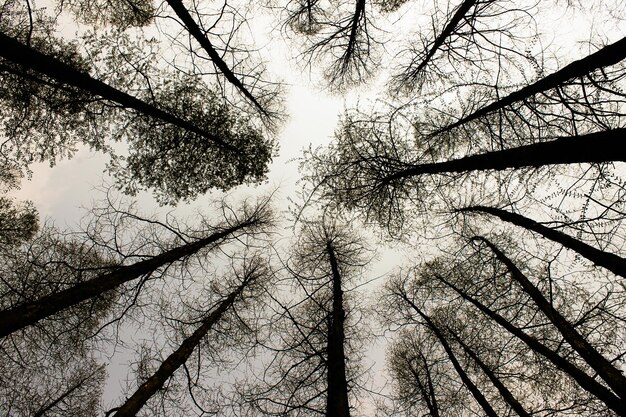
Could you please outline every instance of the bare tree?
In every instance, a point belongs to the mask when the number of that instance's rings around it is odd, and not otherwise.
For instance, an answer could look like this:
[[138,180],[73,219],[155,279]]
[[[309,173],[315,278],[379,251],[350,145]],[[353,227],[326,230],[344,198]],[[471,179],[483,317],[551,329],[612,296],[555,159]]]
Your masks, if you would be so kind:
[[[82,278],[82,282],[54,289],[47,294],[40,294],[33,296],[22,296],[18,302],[13,302],[0,313],[2,320],[2,337],[82,302],[106,293],[130,281],[140,279],[139,290],[146,279],[175,262],[184,262],[205,250],[213,248],[226,239],[236,239],[247,232],[254,233],[267,227],[272,222],[267,200],[252,208],[243,206],[241,213],[234,212],[229,215],[234,217],[225,216],[224,223],[210,227],[213,232],[201,237],[182,234],[173,230],[177,239],[182,240],[183,244],[159,253],[140,256],[143,260],[126,265],[120,263],[103,265],[99,268],[89,268],[90,278]],[[123,248],[114,240],[112,250],[119,251]],[[88,242],[96,243],[95,247],[107,245],[90,238]],[[121,254],[128,259],[137,258],[137,254]],[[114,230],[115,236],[120,235],[124,231]],[[231,210],[223,206],[223,211],[227,213]],[[128,212],[128,217],[140,218]],[[120,225],[114,224],[114,229]],[[80,273],[82,269],[75,268]]]
[[325,219],[320,221],[305,223],[298,236],[298,240],[287,266],[287,273],[297,296],[284,301],[278,300],[275,334],[280,336],[278,343],[270,343],[269,348],[276,352],[266,372],[263,385],[251,388],[247,398],[266,414],[301,415],[349,416],[355,405],[351,401],[352,390],[357,384],[355,372],[358,361],[358,354],[352,341],[357,331],[354,322],[356,313],[351,307],[350,299],[345,296],[352,282],[356,280],[368,261],[366,250],[360,240],[349,227],[332,220]]
[[[240,271],[233,271],[234,278],[230,277],[226,281],[235,281],[231,285],[230,293],[225,297],[218,297],[210,310],[205,313],[203,317],[197,320],[200,324],[191,335],[185,338],[177,349],[162,362],[157,371],[144,381],[132,395],[119,407],[110,410],[107,414],[114,412],[115,417],[134,416],[150,399],[180,367],[184,365],[205,338],[210,339],[209,334],[220,322],[229,311],[235,309],[249,298],[256,297],[264,293],[260,290],[269,276],[267,265],[260,259],[254,256],[251,260],[247,260]],[[226,326],[224,330],[228,331],[230,326]]]
[[[432,133],[432,135],[438,135],[451,130],[469,122],[505,108],[517,102],[526,101],[545,91],[565,86],[568,81],[579,78],[588,78],[590,83],[595,83],[593,72],[601,70],[605,67],[609,67],[620,63],[626,56],[623,51],[626,44],[626,37],[612,44],[604,47],[592,54],[582,59],[573,62],[561,69],[518,90],[463,117],[459,120]],[[623,69],[618,69],[617,79],[622,78]],[[621,95],[618,90],[616,94]]]
[[390,82],[393,91],[409,94],[423,91],[424,83],[430,81],[427,86],[436,88],[437,82],[451,78],[459,78],[465,81],[474,73],[488,71],[490,67],[503,66],[507,63],[532,62],[529,51],[522,49],[523,45],[536,41],[539,33],[533,18],[537,4],[514,5],[492,0],[466,0],[457,2],[443,2],[444,8],[435,1],[429,13],[431,28],[423,28],[418,32],[409,36],[419,37],[419,41],[412,39],[410,44],[400,57],[408,55],[408,62],[400,64]]
[[489,214],[497,217],[504,221],[508,222],[537,233],[545,238],[561,244],[566,247],[575,251],[597,265],[601,266],[622,277],[626,277],[626,259],[618,255],[597,249],[590,245],[566,234],[516,213],[510,212],[499,208],[480,206],[463,207],[457,211],[462,212],[471,212]]
[[[486,394],[496,388],[498,394],[493,393],[488,396],[499,395],[495,404],[505,404],[523,415],[525,409],[532,414],[536,406],[538,410],[597,410],[596,402],[600,401],[618,415],[623,415],[622,402],[613,392],[586,373],[584,365],[577,363],[560,341],[553,341],[550,333],[532,311],[524,300],[524,295],[511,290],[511,285],[502,280],[503,288],[497,289],[500,278],[497,271],[498,265],[490,265],[486,258],[483,264],[468,264],[469,259],[455,261],[440,259],[418,270],[416,275],[410,274],[399,276],[389,282],[387,288],[384,314],[388,321],[404,326],[413,326],[426,320],[417,310],[426,315],[425,309],[429,310],[431,324],[437,326],[441,337],[446,338],[449,344],[457,343],[467,355],[468,359],[458,363],[467,371],[478,366],[484,374],[477,382],[479,389]],[[494,372],[489,374],[477,360],[478,356],[465,341],[470,338],[488,349],[492,349],[490,357],[500,375],[505,375],[510,387],[523,396],[517,397]],[[528,390],[547,390],[552,398],[563,398],[555,404],[538,404],[533,407],[524,406],[525,401],[535,402],[536,398],[527,396]],[[565,381],[560,382],[559,373],[565,373],[593,396],[581,400],[580,394],[567,394],[567,390],[576,389]],[[486,288],[484,280],[479,274],[491,275],[492,288]],[[528,351],[524,352],[516,340],[521,341],[535,357],[529,362]],[[499,325],[514,337],[507,341],[506,336],[497,330]],[[475,315],[467,306],[466,301],[486,316]],[[551,373],[549,362],[556,367],[557,373],[552,377],[548,377]],[[485,374],[492,385],[490,389],[483,381]],[[453,327],[462,329],[463,337]],[[530,381],[534,381],[531,386],[523,386]],[[548,359],[548,363],[541,361],[541,357]],[[507,288],[508,295],[500,293]]]

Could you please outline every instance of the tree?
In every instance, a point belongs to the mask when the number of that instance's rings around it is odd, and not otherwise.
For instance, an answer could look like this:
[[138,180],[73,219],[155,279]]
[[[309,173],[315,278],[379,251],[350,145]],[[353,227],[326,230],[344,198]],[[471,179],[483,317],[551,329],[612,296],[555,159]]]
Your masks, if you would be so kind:
[[540,311],[550,320],[563,336],[563,337],[573,348],[600,376],[623,401],[626,401],[626,378],[622,375],[621,371],[613,366],[610,361],[605,358],[589,343],[585,339],[566,318],[559,313],[546,298],[542,295],[540,290],[534,285],[506,255],[491,242],[482,236],[477,236],[472,238],[473,242],[487,245],[494,253],[497,259],[506,266],[512,278],[519,284],[535,303]]
[[[504,97],[477,110],[455,122],[432,133],[434,136],[451,130],[469,122],[488,115],[520,101],[525,101],[547,90],[553,89],[565,86],[569,80],[580,78],[589,78],[593,84],[593,72],[615,65],[619,63],[626,58],[626,54],[623,52],[626,45],[626,37],[610,45],[606,46],[594,53],[582,59],[573,62],[561,69]],[[615,93],[619,94],[619,90]]]
[[423,150],[405,143],[401,132],[397,131],[393,122],[386,123],[375,120],[353,120],[349,114],[337,134],[337,142],[326,149],[317,149],[308,153],[302,167],[305,176],[313,185],[312,194],[332,205],[354,210],[390,229],[402,228],[403,209],[407,201],[416,204],[419,211],[424,210],[420,205],[432,206],[433,194],[444,194],[436,188],[444,188],[441,183],[445,182],[445,189],[458,188],[463,179],[476,171],[494,172],[508,170],[514,175],[519,171],[547,166],[551,170],[553,165],[566,164],[594,164],[623,159],[615,150],[624,133],[623,129],[608,130],[574,137],[563,137],[549,141],[440,161],[434,159],[428,149]]
[[94,414],[98,412],[100,399],[105,376],[104,366],[99,364],[89,356],[85,357],[74,351],[66,351],[66,356],[62,358],[52,356],[50,351],[30,352],[23,350],[21,354],[28,359],[28,363],[17,364],[4,354],[0,362],[4,374],[0,378],[0,392],[2,396],[0,402],[0,410],[4,415],[27,416],[51,416],[83,415]]
[[375,71],[377,63],[377,52],[380,42],[375,39],[374,32],[378,29],[374,26],[372,17],[373,11],[372,5],[367,0],[356,0],[352,3],[328,4],[321,1],[290,1],[281,6],[285,13],[283,28],[291,30],[304,37],[305,44],[301,57],[306,66],[311,67],[321,62],[324,64],[324,78],[331,90],[343,91],[352,86],[360,84],[368,80]]
[[236,284],[226,298],[223,297],[214,302],[211,310],[207,311],[202,319],[198,320],[200,324],[190,336],[186,337],[179,347],[164,360],[157,371],[140,385],[138,389],[119,407],[111,410],[107,414],[114,412],[116,417],[129,416],[134,416],[157,391],[161,389],[167,380],[172,377],[175,371],[186,363],[194,350],[198,348],[201,342],[208,334],[223,318],[226,313],[248,298],[257,297],[263,284],[262,280],[267,280],[268,274],[268,269],[259,258],[253,258],[248,264],[244,265],[241,271],[234,271]]
[[262,104],[249,90],[227,65],[200,27],[194,20],[185,6],[180,0],[167,0],[168,4],[180,19],[190,35],[194,37],[208,55],[212,62],[229,82],[248,100],[252,103],[259,113],[265,117],[269,121],[274,115],[266,108],[267,104]]
[[445,352],[441,352],[441,346],[426,334],[416,329],[404,329],[398,334],[393,343],[388,349],[387,360],[394,387],[393,393],[394,411],[401,415],[404,413],[408,415],[422,415],[427,413],[433,417],[440,417],[446,415],[460,415],[463,409],[462,404],[466,402],[465,390],[460,389]]
[[566,247],[575,251],[595,264],[606,268],[612,272],[626,278],[626,261],[623,257],[597,249],[583,242],[565,234],[559,231],[516,213],[509,212],[505,210],[493,207],[475,206],[460,208],[458,212],[474,212],[488,214],[496,216],[502,220],[537,233],[546,238],[561,244]]
[[[225,224],[213,226],[214,232],[199,238],[177,234],[178,238],[183,240],[184,244],[154,255],[145,256],[146,259],[127,265],[115,264],[96,269],[96,274],[92,277],[74,285],[61,289],[54,290],[47,294],[36,297],[23,297],[22,301],[6,307],[0,313],[2,320],[0,335],[5,336],[16,331],[82,302],[104,294],[130,281],[142,278],[146,279],[161,269],[177,261],[185,261],[203,250],[210,249],[227,239],[235,238],[249,230],[252,234],[266,227],[272,222],[267,200],[254,207],[242,207],[242,213],[235,214],[233,218],[225,218]],[[224,212],[230,210],[223,207]]]
[[[560,370],[575,380],[594,397],[581,403],[576,399],[569,407],[564,401],[553,405],[541,404],[537,407],[543,410],[577,408],[581,410],[594,409],[593,402],[601,400],[618,415],[623,415],[622,401],[615,394],[581,370],[580,365],[571,362],[570,353],[557,351],[565,349],[562,342],[552,340],[551,332],[537,329],[545,328],[523,301],[523,293],[515,293],[515,288],[503,281],[503,288],[498,288],[501,279],[496,270],[501,267],[484,259],[482,264],[474,264],[479,259],[463,258],[457,261],[449,259],[439,259],[419,269],[414,277],[410,274],[399,276],[388,283],[383,313],[388,321],[404,326],[421,323],[434,332],[431,326],[438,326],[439,335],[453,343],[457,341],[473,362],[477,364],[475,352],[468,354],[471,350],[463,339],[472,338],[485,348],[491,340],[495,340],[491,360],[496,361],[498,373],[507,377],[517,392],[524,393],[523,397],[519,397],[514,408],[511,400],[515,394],[508,394],[495,384],[501,397],[514,409],[522,407],[532,413],[532,408],[527,408],[518,400],[526,399],[529,388],[536,392],[541,387],[523,387],[524,381],[533,381],[533,373],[538,371],[539,377],[536,384],[550,384],[542,389],[552,390],[550,398],[557,398],[557,389],[571,389],[568,383],[551,381],[549,367],[545,363],[529,362],[528,353],[521,353],[512,341],[499,340],[503,335],[484,318],[486,316],[524,343],[534,354],[547,359]],[[465,301],[478,308],[485,316],[476,316],[464,306]],[[581,394],[565,395],[563,399],[575,399]],[[459,336],[459,331],[450,328],[459,326],[465,336]],[[473,369],[474,365],[459,365],[466,370]],[[486,393],[485,387],[481,384],[479,390]],[[515,362],[522,360],[521,369]],[[520,328],[515,322],[519,322],[525,329]],[[428,316],[424,309],[432,311]],[[545,346],[553,344],[556,348]],[[454,317],[449,316],[454,310]],[[534,371],[536,365],[541,367]],[[482,297],[486,302],[479,301]]]
[[[218,97],[206,93],[198,81],[190,80],[169,86],[156,94],[151,94],[160,104],[156,105],[129,95],[94,78],[53,57],[47,56],[27,46],[4,34],[0,34],[3,58],[19,66],[16,75],[21,78],[32,76],[24,68],[43,74],[63,86],[68,85],[80,92],[87,92],[87,97],[82,100],[93,101],[100,98],[137,112],[144,117],[133,120],[132,129],[139,136],[131,141],[131,154],[128,166],[130,173],[120,170],[142,185],[155,188],[163,193],[165,201],[176,201],[198,195],[214,187],[225,189],[250,181],[254,182],[264,178],[272,153],[272,145],[264,139],[258,130],[233,116],[226,107],[220,105]],[[172,179],[173,174],[180,181],[180,172],[199,173],[188,178],[188,183],[180,184]],[[190,108],[198,110],[184,119],[177,114]],[[207,153],[215,153],[215,159],[206,158]],[[155,128],[162,129],[157,137],[153,133]],[[73,99],[78,106],[80,112],[80,100]],[[37,82],[45,82],[34,75]],[[204,93],[201,102],[198,93]],[[162,169],[154,169],[157,163]],[[202,159],[196,157],[201,153]]]
[[[518,5],[511,7],[492,0],[466,0],[458,2],[444,2],[444,7],[434,3],[430,16],[430,28],[422,28],[418,33],[410,34],[410,45],[401,54],[401,59],[408,55],[408,63],[401,62],[390,82],[393,91],[409,94],[423,91],[423,86],[434,87],[437,83],[452,77],[464,79],[472,77],[473,73],[486,71],[498,59],[498,66],[503,66],[503,62],[532,61],[530,50],[521,48],[539,37],[533,16],[536,12],[536,5]],[[419,42],[413,38],[419,37]]]
[[351,393],[356,384],[355,368],[358,362],[358,354],[352,341],[358,331],[353,323],[356,314],[346,296],[350,283],[357,279],[368,261],[366,249],[349,226],[325,218],[319,221],[305,223],[294,248],[291,260],[286,266],[292,285],[298,296],[278,303],[275,334],[280,336],[279,342],[269,344],[276,356],[269,364],[265,385],[251,389],[248,398],[264,413],[286,415],[308,415],[312,413],[328,416],[349,416],[354,405],[350,401]]
[[[232,102],[206,81],[206,72],[176,68],[176,72],[155,68],[160,45],[154,40],[144,40],[120,30],[100,35],[93,31],[73,42],[65,42],[55,38],[56,18],[45,16],[45,9],[33,9],[9,2],[5,5],[9,18],[0,22],[2,52],[0,104],[5,110],[3,116],[7,122],[0,134],[7,137],[2,153],[7,163],[27,172],[30,164],[36,161],[48,161],[52,164],[60,157],[71,157],[80,142],[113,155],[111,169],[120,182],[119,186],[131,194],[149,187],[163,203],[173,203],[194,198],[214,188],[227,190],[237,185],[262,181],[265,177],[276,146],[257,118],[232,107]],[[112,10],[110,2],[84,4],[77,0],[64,5],[71,10],[98,10],[102,19],[141,21],[138,15],[153,17],[147,4],[130,2],[131,10]],[[279,95],[275,88],[260,88],[256,99],[240,81],[238,86],[248,92],[248,99],[253,98],[266,126],[274,124]],[[114,155],[112,141],[128,142],[130,155],[126,158]],[[233,83],[238,80],[223,61],[219,65]],[[199,37],[200,27],[192,21],[187,26]],[[257,78],[258,67],[250,70],[249,79]],[[192,18],[178,3],[178,14]],[[213,60],[221,59],[213,48]],[[123,40],[102,40],[101,36]],[[88,19],[95,24],[98,19]]]
[[[97,329],[101,320],[110,312],[115,299],[111,293],[64,310],[53,318],[0,338],[0,410],[7,415],[54,416],[92,414],[97,412],[106,373],[103,365],[98,363],[91,350],[93,346],[89,340]],[[79,242],[48,225],[43,225],[40,231],[29,228],[38,224],[36,214],[29,211],[25,216],[29,218],[26,229],[12,229],[0,233],[3,243],[0,247],[0,308],[4,310],[24,300],[39,297],[87,279],[93,271],[102,268],[107,262],[102,253]]]

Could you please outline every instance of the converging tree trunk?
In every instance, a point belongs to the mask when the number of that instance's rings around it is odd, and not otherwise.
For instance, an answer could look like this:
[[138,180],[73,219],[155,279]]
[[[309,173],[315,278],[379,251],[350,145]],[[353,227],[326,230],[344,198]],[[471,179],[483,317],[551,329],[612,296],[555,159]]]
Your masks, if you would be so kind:
[[509,406],[521,417],[532,417],[524,408],[519,401],[515,398],[511,392],[496,375],[480,358],[475,351],[470,348],[462,339],[462,338],[450,329],[448,327],[448,331],[456,341],[460,344],[463,349],[470,357],[480,367],[483,372],[489,379]]
[[541,293],[541,292],[517,267],[510,258],[509,258],[491,242],[487,239],[483,237],[478,236],[471,239],[474,241],[479,241],[485,243],[494,253],[498,259],[506,266],[514,280],[518,282],[524,290],[531,298],[546,317],[550,320],[563,336],[566,341],[573,347],[588,364],[613,390],[626,403],[626,379],[622,373],[616,368],[589,343],[552,305]]
[[425,356],[420,351],[420,357],[415,359],[422,361],[422,362],[426,376],[426,385],[421,379],[420,375],[414,367],[411,358],[406,357],[406,365],[414,379],[414,383],[416,384],[421,395],[432,417],[440,417],[439,409],[432,380],[431,371]]
[[482,408],[487,416],[492,417],[498,417],[498,415],[477,386],[471,380],[459,362],[450,345],[444,335],[431,318],[427,315],[404,293],[400,294],[400,295],[407,304],[423,318],[428,326],[437,338],[446,352],[451,362],[464,384]]
[[607,407],[614,411],[619,415],[626,415],[626,403],[619,398],[604,386],[596,381],[569,361],[511,323],[505,318],[496,312],[492,310],[440,275],[436,275],[437,279],[448,286],[460,295],[464,299],[470,302],[482,312],[497,323],[526,344],[530,349],[543,356],[551,362],[559,369],[571,377],[584,389],[606,404]]
[[473,206],[464,208],[457,210],[460,212],[480,212],[493,215],[498,217],[502,220],[535,232],[539,234],[545,238],[561,244],[565,247],[573,250],[599,266],[603,267],[618,275],[626,278],[626,259],[617,255],[600,250],[591,246],[557,230],[545,226],[527,217],[498,208],[482,206]]
[[418,164],[399,171],[384,178],[382,182],[387,183],[398,179],[427,174],[438,174],[490,170],[500,170],[551,165],[581,163],[598,163],[614,161],[626,161],[626,154],[623,150],[623,143],[626,137],[626,128],[617,129],[570,137],[563,137],[547,142],[542,142],[509,149],[489,152],[441,162]]
[[626,37],[612,44],[607,46],[588,56],[579,60],[572,62],[563,68],[539,80],[534,83],[520,89],[470,114],[451,124],[432,133],[433,136],[453,129],[495,111],[502,109],[507,106],[519,101],[530,98],[534,95],[560,86],[569,80],[579,77],[583,77],[595,70],[616,64],[626,58]]
[[191,16],[188,10],[180,0],[166,0],[167,2],[181,20],[190,34],[195,38],[208,55],[211,60],[229,82],[234,86],[265,116],[269,116],[268,112],[258,101],[241,81],[233,72],[215,49],[205,34]]
[[454,32],[470,10],[480,0],[464,0],[440,34],[435,39],[424,57],[415,68],[410,70],[408,74],[404,75],[404,78],[414,79],[418,78],[435,54],[448,38]]
[[332,310],[330,313],[330,325],[328,331],[328,340],[327,344],[328,358],[328,370],[327,375],[328,387],[326,417],[349,417],[348,387],[346,375],[344,344],[345,339],[344,328],[345,313],[343,306],[343,301],[342,280],[336,255],[332,243],[328,241],[326,247],[330,262],[332,273]]
[[160,267],[192,255],[204,248],[223,239],[237,231],[247,228],[255,224],[255,220],[248,220],[237,225],[212,234],[205,238],[185,245],[180,246],[148,259],[129,265],[120,267],[111,272],[106,273],[62,291],[45,296],[35,301],[26,303],[0,312],[0,338],[20,329],[33,324],[62,310],[113,289],[122,284],[151,273]]
[[224,314],[233,304],[244,288],[250,284],[253,280],[246,280],[232,292],[211,312],[193,334],[184,340],[178,349],[168,356],[166,360],[162,362],[158,370],[141,385],[130,398],[128,398],[124,404],[116,410],[115,417],[128,417],[135,416],[146,403],[164,384],[174,373],[178,368],[184,364],[192,353],[216,322],[218,322]]
[[213,133],[208,132],[189,122],[171,113],[165,111],[153,105],[121,91],[90,76],[55,58],[42,53],[0,32],[0,56],[14,63],[36,71],[60,82],[83,90],[107,100],[114,102],[126,108],[135,110],[143,114],[166,122],[202,136],[213,142],[223,149],[238,152],[237,148],[231,144],[225,142]]

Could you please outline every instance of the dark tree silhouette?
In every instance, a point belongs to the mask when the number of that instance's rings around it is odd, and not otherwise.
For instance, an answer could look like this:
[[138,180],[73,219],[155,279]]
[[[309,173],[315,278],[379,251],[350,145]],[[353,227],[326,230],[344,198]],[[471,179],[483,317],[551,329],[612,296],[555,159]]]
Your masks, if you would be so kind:
[[208,55],[213,63],[223,75],[246,99],[250,101],[253,105],[264,117],[270,119],[272,115],[265,105],[261,103],[233,72],[214,47],[206,35],[195,21],[181,0],[167,0],[168,5],[172,8],[185,27],[201,46]]
[[[247,298],[256,296],[254,288],[258,281],[267,280],[268,269],[259,258],[254,258],[242,267],[242,271],[235,273],[238,282],[228,295],[215,303],[212,309],[206,313],[205,317],[200,320],[200,324],[191,335],[184,339],[180,346],[163,361],[156,372],[140,385],[138,389],[127,399],[123,405],[110,411],[117,417],[136,415],[139,411],[154,394],[163,387],[165,383],[179,368],[183,366],[201,342],[223,317],[230,310],[234,309],[238,302],[243,302]],[[250,291],[253,287],[252,295],[245,293]]]
[[298,241],[293,250],[291,261],[287,263],[287,271],[299,297],[284,301],[277,300],[279,316],[276,320],[276,335],[281,335],[278,343],[270,343],[269,347],[276,352],[276,359],[269,364],[265,385],[251,388],[247,398],[263,412],[269,414],[309,415],[313,413],[328,416],[350,416],[352,407],[350,403],[351,393],[356,384],[354,370],[359,359],[354,347],[349,341],[354,337],[355,330],[352,316],[356,314],[350,307],[351,303],[345,296],[351,282],[358,278],[359,273],[368,262],[364,246],[349,227],[341,225],[337,221],[323,220],[316,222],[305,223],[298,236]]
[[0,313],[1,320],[0,335],[5,336],[91,298],[99,296],[112,290],[127,282],[141,278],[149,277],[157,271],[175,262],[184,261],[205,249],[210,249],[227,239],[237,238],[241,234],[258,232],[271,223],[267,201],[255,207],[244,209],[240,215],[242,219],[236,219],[232,225],[227,223],[233,219],[227,219],[225,224],[212,227],[216,231],[200,238],[192,238],[187,243],[151,256],[147,256],[144,260],[128,265],[109,265],[105,267],[104,271],[85,281],[61,290],[55,291],[33,300],[28,299],[4,309]]
[[566,341],[572,346],[589,365],[613,390],[622,400],[626,402],[626,377],[601,354],[577,331],[573,325],[552,306],[551,302],[544,297],[541,292],[503,252],[490,241],[484,237],[477,236],[470,239],[474,242],[485,245],[494,252],[496,258],[506,266],[511,276],[524,290],[534,302],[542,313],[550,320],[563,336]]
[[[484,372],[485,368],[476,361],[477,356],[462,339],[455,327],[463,327],[464,339],[468,337],[485,341],[481,333],[490,334],[487,328],[492,325],[482,317],[475,317],[470,309],[466,310],[465,302],[475,307],[488,318],[522,342],[534,354],[546,359],[559,370],[577,382],[579,386],[593,395],[592,401],[601,401],[618,415],[623,415],[623,401],[606,387],[587,374],[578,364],[572,362],[571,354],[558,351],[563,349],[562,342],[556,344],[556,350],[546,345],[549,341],[545,331],[535,334],[537,325],[532,323],[533,317],[524,312],[525,308],[520,299],[516,300],[509,285],[508,296],[497,293],[488,295],[493,299],[491,308],[478,298],[488,298],[487,293],[496,291],[485,287],[482,276],[473,275],[472,271],[491,270],[488,259],[485,265],[469,265],[470,259],[457,260],[439,259],[418,270],[416,275],[399,276],[389,282],[383,302],[385,306],[381,312],[386,320],[404,326],[413,326],[426,320],[416,309],[425,315],[424,308],[433,312],[429,315],[433,326],[439,324],[439,333],[451,343],[458,343],[463,351],[467,353],[470,360],[464,365],[466,370],[473,369],[478,365]],[[508,346],[515,346],[510,342],[494,345],[496,356],[502,355],[502,373],[515,385],[532,378],[530,374],[537,363],[528,362],[527,354],[519,355],[519,346],[507,354]],[[520,403],[526,396],[517,399],[502,389],[504,385],[500,386],[485,372],[498,391],[501,398],[513,409],[533,411]],[[507,370],[507,366],[519,359],[524,360],[521,374]],[[547,370],[545,362],[538,371],[540,376],[537,385],[549,383],[545,378]],[[568,384],[546,386],[556,397],[558,389],[567,389]],[[542,404],[541,409],[561,408],[569,409],[565,403],[550,406]],[[590,405],[583,403],[571,406],[586,408]],[[479,389],[483,392],[489,391],[481,382]],[[518,327],[514,321],[520,321],[526,329]],[[499,280],[496,270],[491,280]],[[412,316],[411,311],[418,315]],[[433,317],[438,317],[435,323]]]
[[[411,39],[411,43],[401,56],[409,55],[407,59],[403,58],[390,82],[393,92],[403,92],[409,95],[420,92],[425,82],[430,81],[429,86],[436,86],[437,81],[447,80],[451,77],[464,79],[475,69],[486,70],[493,60],[532,62],[527,52],[519,48],[537,37],[532,16],[536,11],[534,5],[520,5],[509,7],[492,0],[466,0],[455,2],[444,2],[446,9],[440,10],[438,5],[434,3],[431,15],[431,29],[424,28],[410,37],[419,37],[418,41]],[[408,59],[408,63],[401,62]]]
[[522,88],[461,118],[457,121],[449,125],[435,131],[432,135],[442,134],[469,122],[509,106],[516,102],[527,100],[533,96],[548,90],[560,87],[564,85],[570,80],[582,77],[590,77],[590,74],[603,68],[617,64],[626,58],[626,54],[624,51],[626,47],[626,37],[610,45],[604,47],[589,56],[573,62],[561,69]]
[[463,207],[457,211],[462,212],[470,212],[490,214],[499,218],[504,221],[508,222],[537,233],[543,237],[549,239],[575,251],[597,265],[601,266],[622,277],[626,277],[626,259],[615,254],[600,250],[588,244],[559,231],[516,213],[493,207],[479,206]]

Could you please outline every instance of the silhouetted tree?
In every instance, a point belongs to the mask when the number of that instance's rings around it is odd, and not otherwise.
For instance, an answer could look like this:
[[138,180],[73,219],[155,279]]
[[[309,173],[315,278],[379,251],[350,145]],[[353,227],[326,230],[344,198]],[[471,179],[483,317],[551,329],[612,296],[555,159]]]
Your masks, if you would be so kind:
[[615,254],[600,250],[588,244],[555,229],[544,225],[522,215],[494,207],[478,206],[471,206],[459,209],[458,212],[471,212],[489,214],[497,217],[504,221],[508,222],[537,233],[545,238],[561,244],[566,247],[575,251],[597,265],[601,266],[622,277],[626,277],[626,259]]
[[[212,232],[199,237],[192,234],[186,235],[169,228],[170,232],[174,231],[176,239],[184,244],[152,254],[145,252],[148,245],[144,242],[142,250],[145,254],[122,253],[123,258],[129,259],[144,258],[126,266],[122,262],[110,263],[88,270],[89,276],[82,276],[80,267],[75,268],[81,277],[81,282],[63,285],[42,293],[26,295],[23,291],[18,299],[6,304],[0,314],[2,321],[0,335],[5,336],[89,299],[103,295],[127,282],[140,279],[139,290],[143,285],[144,281],[176,262],[184,262],[205,250],[214,248],[225,240],[238,238],[242,234],[259,232],[272,223],[267,200],[254,207],[242,206],[241,212],[230,212],[230,208],[223,207],[225,216],[224,223],[208,227]],[[86,242],[98,248],[111,244],[111,250],[118,252],[122,250],[117,241],[102,243],[90,239]],[[123,233],[123,222],[112,225],[115,238]],[[121,213],[136,219],[139,217],[131,213]],[[16,279],[24,279],[17,274]],[[115,216],[120,214],[113,209]],[[149,219],[144,222],[153,223]],[[159,247],[164,242],[158,242]]]
[[367,252],[361,241],[348,226],[340,224],[338,220],[324,220],[305,223],[299,232],[297,241],[290,259],[286,266],[292,284],[294,295],[285,301],[276,300],[278,304],[278,316],[274,333],[280,340],[269,345],[276,356],[270,363],[265,378],[265,386],[254,387],[249,394],[249,401],[255,403],[259,410],[267,414],[294,415],[318,414],[328,416],[350,416],[353,406],[350,399],[352,390],[357,384],[355,372],[358,361],[357,348],[352,341],[357,331],[354,322],[356,313],[346,295],[352,282],[357,280],[367,262]]
[[232,333],[232,337],[237,340],[241,337],[234,332],[241,332],[241,328],[228,325],[221,326],[222,329],[214,330],[227,315],[239,305],[246,309],[245,303],[249,303],[249,299],[257,298],[265,292],[262,288],[267,282],[270,276],[268,268],[264,261],[257,257],[253,257],[244,264],[239,271],[233,271],[230,276],[223,279],[228,285],[221,284],[230,289],[220,291],[230,291],[227,296],[213,295],[214,300],[210,309],[204,313],[203,317],[196,319],[194,324],[200,324],[191,334],[183,340],[179,347],[162,362],[157,371],[147,378],[123,404],[109,412],[118,417],[125,416],[134,416],[150,399],[156,393],[161,390],[166,382],[179,368],[185,364],[195,350],[199,349],[203,339],[208,339],[208,345],[217,343],[219,339],[212,341],[210,335],[213,330],[222,333],[221,337],[228,337],[228,333]]
[[[455,253],[422,266],[413,273],[403,275],[390,282],[388,291],[392,298],[386,301],[387,309],[398,310],[393,300],[403,301],[408,311],[413,310],[422,321],[428,322],[417,310],[437,321],[433,323],[451,344],[457,344],[468,356],[472,368],[479,367],[511,408],[532,413],[535,407],[524,406],[525,396],[516,396],[512,388],[519,392],[525,381],[535,380],[537,387],[547,383],[542,390],[557,390],[557,385],[548,382],[547,373],[550,367],[575,381],[580,388],[574,388],[565,381],[558,386],[566,390],[582,388],[592,396],[583,401],[576,401],[568,406],[566,402],[542,405],[539,409],[566,409],[570,407],[585,410],[597,409],[595,402],[600,401],[618,415],[623,415],[623,401],[620,397],[621,386],[611,381],[609,374],[618,379],[623,377],[619,371],[619,358],[607,360],[602,357],[620,351],[620,342],[605,333],[618,331],[619,319],[615,321],[609,316],[619,311],[607,312],[605,318],[592,318],[597,307],[588,305],[583,292],[571,293],[566,286],[562,291],[550,282],[555,278],[549,277],[549,308],[544,305],[544,282],[541,290],[529,281],[519,269],[494,246],[486,245],[482,239],[480,244],[470,244]],[[497,329],[505,329],[513,338],[509,341],[496,344],[490,349],[500,349],[496,368],[488,367],[466,341],[470,338],[489,347],[489,338],[499,339],[506,336]],[[416,322],[406,311],[391,319],[393,323],[408,325]],[[595,368],[607,366],[603,373],[607,381],[606,385],[596,380]],[[577,314],[578,319],[573,326],[558,310],[566,310],[568,315]],[[527,362],[529,353],[544,366],[535,371],[536,364]],[[562,398],[575,398],[577,394],[569,394],[565,391]],[[469,306],[477,309],[482,318],[474,313]],[[505,375],[509,384],[496,376]],[[544,318],[555,324],[553,328],[547,324]],[[570,309],[583,310],[573,314]],[[620,295],[611,293],[613,300]],[[494,383],[496,377],[502,385]],[[598,350],[605,351],[604,355],[599,354]]]

